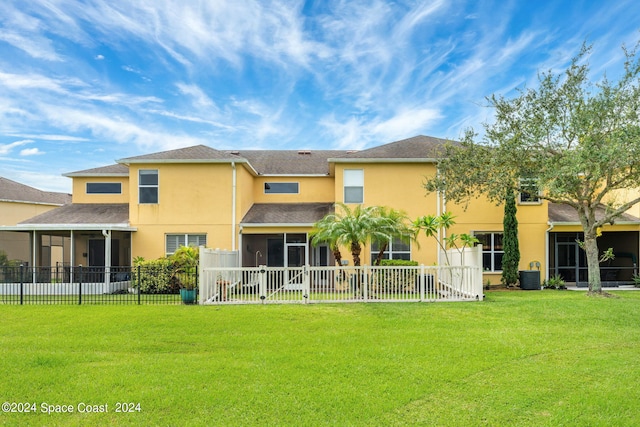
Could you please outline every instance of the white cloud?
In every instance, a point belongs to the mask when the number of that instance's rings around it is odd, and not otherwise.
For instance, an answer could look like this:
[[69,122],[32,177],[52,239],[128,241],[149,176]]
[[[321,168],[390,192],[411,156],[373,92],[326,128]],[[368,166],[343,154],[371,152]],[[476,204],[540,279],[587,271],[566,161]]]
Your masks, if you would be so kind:
[[193,98],[195,106],[198,108],[208,108],[215,107],[215,103],[209,98],[201,88],[194,84],[176,83],[177,87],[182,94],[187,95]]
[[94,138],[117,143],[133,143],[145,149],[172,149],[191,145],[206,144],[206,140],[186,134],[172,132],[161,128],[153,129],[157,126],[145,126],[125,117],[109,116],[98,110],[91,111],[60,107],[53,105],[41,105],[40,110],[44,115],[46,120],[53,122],[59,127],[72,132],[89,131]]
[[15,136],[26,138],[30,138],[36,140],[60,141],[79,142],[89,141],[90,139],[81,137],[66,135],[37,134],[15,134]]
[[41,151],[36,147],[32,148],[30,148],[21,150],[20,153],[21,156],[27,156],[40,155],[45,154],[45,153]]
[[426,108],[415,108],[417,109],[399,111],[389,118],[374,117],[370,119],[359,117],[350,117],[346,122],[341,122],[332,115],[323,118],[320,123],[333,140],[337,141],[336,148],[345,149],[361,149],[371,145],[385,143],[416,135],[439,120],[443,116],[438,110]]
[[16,141],[15,142],[7,144],[0,144],[0,155],[6,155],[10,153],[13,149],[27,144],[33,143],[35,141],[28,139],[24,140]]
[[50,61],[62,61],[62,58],[57,54],[52,46],[50,41],[42,37],[37,36],[33,37],[24,36],[10,31],[0,32],[0,40],[12,45],[16,48],[25,52],[32,57],[38,59],[42,59]]

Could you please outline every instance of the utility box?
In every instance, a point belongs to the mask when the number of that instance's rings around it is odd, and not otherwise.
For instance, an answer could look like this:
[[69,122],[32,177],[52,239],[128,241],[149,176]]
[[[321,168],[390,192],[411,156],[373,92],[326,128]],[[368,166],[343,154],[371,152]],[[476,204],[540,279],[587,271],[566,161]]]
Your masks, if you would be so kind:
[[540,270],[523,270],[519,272],[519,280],[521,289],[526,290],[541,290],[540,274]]

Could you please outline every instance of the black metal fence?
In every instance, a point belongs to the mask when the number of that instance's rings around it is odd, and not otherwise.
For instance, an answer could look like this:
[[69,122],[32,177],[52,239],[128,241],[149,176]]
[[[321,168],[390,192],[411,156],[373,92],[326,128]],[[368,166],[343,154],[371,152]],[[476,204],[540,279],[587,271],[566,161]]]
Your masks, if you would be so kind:
[[198,287],[198,278],[197,271],[185,272],[177,272],[167,268],[135,267],[77,267],[63,266],[55,267],[1,266],[0,271],[0,304],[175,304],[190,304],[197,303]]

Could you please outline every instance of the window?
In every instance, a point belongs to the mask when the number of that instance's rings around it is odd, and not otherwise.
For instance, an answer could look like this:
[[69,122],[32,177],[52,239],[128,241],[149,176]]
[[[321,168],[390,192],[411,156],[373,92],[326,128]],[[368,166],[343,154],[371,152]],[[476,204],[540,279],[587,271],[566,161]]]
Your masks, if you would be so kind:
[[[390,259],[411,260],[411,247],[409,242],[404,242],[399,239],[395,239],[391,242],[390,242],[386,249],[383,253],[383,259]],[[373,265],[377,257],[380,250],[381,245],[377,242],[371,242],[371,265]]]
[[540,203],[539,193],[539,189],[537,179],[533,178],[520,178],[520,187],[519,202],[526,204],[536,204]]
[[346,169],[344,172],[344,203],[363,203],[364,172],[362,169],[354,170]]
[[201,246],[206,246],[206,234],[166,234],[166,255],[170,255],[174,253],[180,246],[192,246],[196,247]]
[[295,182],[288,182],[280,183],[266,182],[264,185],[264,194],[299,194],[299,183]]
[[122,187],[122,183],[86,183],[86,194],[121,194]]
[[483,270],[489,272],[497,272],[502,271],[502,259],[504,255],[503,244],[503,232],[491,232],[489,233],[475,233],[475,237],[479,240],[482,245],[483,259]]
[[158,170],[139,170],[139,204],[158,204]]

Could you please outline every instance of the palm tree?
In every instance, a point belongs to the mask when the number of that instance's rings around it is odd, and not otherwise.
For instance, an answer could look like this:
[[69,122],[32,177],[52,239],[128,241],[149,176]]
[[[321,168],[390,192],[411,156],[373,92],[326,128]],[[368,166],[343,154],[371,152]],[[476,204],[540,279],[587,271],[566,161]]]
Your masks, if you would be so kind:
[[355,266],[361,266],[360,256],[363,245],[370,241],[389,241],[392,237],[382,225],[379,206],[364,207],[359,205],[352,209],[343,203],[336,203],[336,212],[326,216],[315,224],[311,232],[312,244],[327,243],[331,246],[335,256],[339,246],[349,246]]
[[339,225],[335,218],[335,215],[329,214],[324,217],[319,221],[315,223],[313,228],[309,234],[311,239],[311,242],[314,247],[322,243],[327,243],[334,256],[336,265],[340,266],[341,264],[342,257],[337,240],[338,234],[334,229]]
[[391,240],[395,239],[399,239],[404,242],[412,239],[415,235],[407,224],[409,219],[405,212],[386,207],[381,207],[378,212],[379,218],[377,226],[379,231],[391,237],[380,241],[376,240],[379,245],[379,251],[373,265],[379,266],[381,262],[384,254]]

